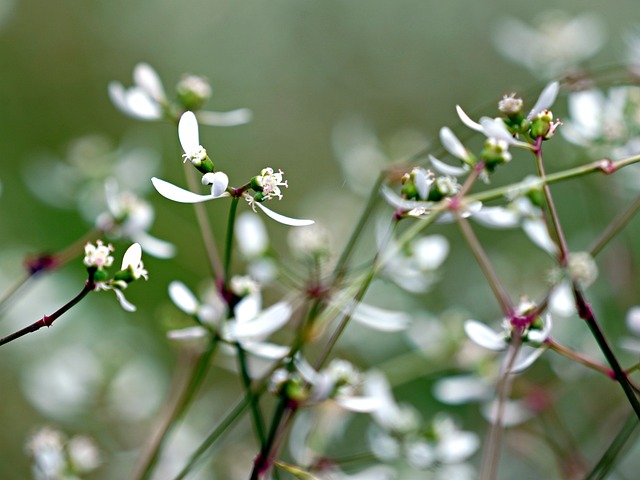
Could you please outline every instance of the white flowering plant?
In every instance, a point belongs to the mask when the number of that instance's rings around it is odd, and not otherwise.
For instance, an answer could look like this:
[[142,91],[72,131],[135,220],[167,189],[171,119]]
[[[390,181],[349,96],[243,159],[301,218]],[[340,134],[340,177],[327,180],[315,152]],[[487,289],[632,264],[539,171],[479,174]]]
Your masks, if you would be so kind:
[[[241,125],[252,119],[248,108],[223,113],[202,110],[212,91],[206,78],[185,74],[176,87],[175,101],[170,99],[157,72],[145,62],[135,66],[133,87],[112,81],[107,92],[116,109],[138,120],[168,120],[178,146],[170,173],[181,167],[185,178],[173,178],[155,166],[143,170],[148,196],[132,178],[107,169],[99,174],[61,175],[60,190],[93,191],[104,200],[102,208],[91,210],[92,230],[63,251],[35,255],[25,261],[26,279],[41,277],[80,257],[87,276],[81,291],[52,313],[0,339],[1,347],[53,323],[94,292],[111,291],[124,311],[137,311],[124,294],[132,284],[149,278],[142,252],[168,262],[172,278],[162,285],[163,297],[140,303],[154,316],[153,332],[161,331],[159,344],[179,352],[180,362],[168,391],[154,391],[164,401],[146,409],[147,423],[137,426],[135,442],[119,458],[83,435],[71,437],[45,426],[26,443],[35,478],[77,478],[122,457],[138,459],[124,464],[131,479],[188,478],[208,460],[230,478],[286,479],[498,478],[507,456],[520,457],[542,476],[565,478],[602,478],[618,466],[640,416],[639,388],[633,375],[640,367],[619,351],[599,313],[598,278],[611,267],[599,254],[622,238],[640,207],[640,200],[618,199],[619,213],[598,223],[598,233],[587,246],[580,245],[593,229],[570,239],[562,203],[551,188],[604,174],[603,186],[589,188],[604,204],[634,178],[632,165],[640,162],[640,95],[632,80],[597,88],[583,78],[577,85],[564,73],[599,48],[599,39],[556,52],[546,36],[508,20],[497,35],[498,46],[509,58],[515,55],[505,36],[519,30],[541,46],[523,65],[543,69],[537,95],[505,94],[484,117],[453,104],[457,125],[438,129],[439,144],[425,146],[396,162],[368,127],[348,121],[337,125],[332,145],[356,196],[370,179],[370,193],[359,218],[346,218],[351,231],[336,239],[337,226],[350,210],[343,204],[329,212],[332,222],[317,221],[309,202],[290,202],[295,193],[306,195],[319,183],[315,178],[301,185],[283,173],[288,164],[245,169],[245,165],[226,166],[200,128]],[[572,421],[557,414],[563,390],[576,387],[587,374],[605,379],[617,412],[626,411],[630,420],[620,429],[619,415],[605,414],[599,420],[603,438],[556,440],[549,425]],[[186,231],[198,233],[202,241],[189,238],[190,248],[208,271],[180,263],[181,231],[164,240],[149,234],[155,219],[177,212]],[[64,382],[86,392],[115,371],[118,359],[108,358],[112,371]],[[577,158],[594,157],[565,168],[556,160],[557,146],[581,150]],[[625,306],[628,330],[640,333],[637,293]],[[595,29],[592,17],[580,17],[555,33]],[[136,393],[127,398],[155,396],[138,385],[145,373],[117,388]],[[499,230],[509,242],[486,242],[485,229]],[[1,298],[0,306],[25,293],[20,283]],[[553,452],[557,468],[534,452],[539,445]],[[626,335],[621,346],[637,357],[638,341]],[[284,209],[297,209],[303,218],[286,216],[270,208],[276,203]],[[420,395],[404,395],[404,385],[418,382]],[[229,455],[230,445],[239,437],[243,454]],[[594,459],[580,452],[593,450],[596,439],[601,452]],[[129,244],[117,269],[114,253]],[[288,248],[274,229],[287,229]],[[235,427],[237,437],[225,443],[225,435]],[[225,208],[227,221],[211,222]],[[569,323],[582,332],[567,336]],[[523,447],[503,453],[503,444]],[[41,190],[42,177],[31,188]],[[366,168],[373,164],[377,180]],[[637,75],[636,57],[630,68]],[[633,285],[637,271],[627,277]]]

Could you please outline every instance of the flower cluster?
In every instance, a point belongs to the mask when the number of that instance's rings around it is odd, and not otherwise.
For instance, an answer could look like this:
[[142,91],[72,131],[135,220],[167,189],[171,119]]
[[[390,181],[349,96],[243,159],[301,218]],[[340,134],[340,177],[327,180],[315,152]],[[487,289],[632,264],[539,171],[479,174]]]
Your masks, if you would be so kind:
[[113,276],[109,273],[108,269],[113,265],[114,259],[111,253],[115,250],[111,244],[105,245],[101,240],[97,240],[95,244],[89,243],[85,244],[85,255],[82,261],[88,270],[93,276],[94,290],[110,290],[114,292],[119,302],[124,309],[128,311],[135,311],[136,307],[126,300],[123,292],[129,284],[141,278],[148,280],[148,273],[143,264],[142,259],[142,250],[139,244],[135,243],[128,248],[123,257],[121,268]]

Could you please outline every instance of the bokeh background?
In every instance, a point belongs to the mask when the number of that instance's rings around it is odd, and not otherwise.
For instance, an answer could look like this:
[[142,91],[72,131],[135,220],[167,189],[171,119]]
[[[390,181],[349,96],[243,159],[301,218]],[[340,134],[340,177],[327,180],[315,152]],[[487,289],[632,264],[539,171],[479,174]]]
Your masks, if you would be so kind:
[[[460,128],[454,111],[457,103],[474,113],[490,113],[489,105],[510,91],[522,91],[531,102],[546,83],[545,72],[533,72],[504,58],[496,49],[495,35],[500,23],[511,16],[531,24],[543,12],[563,8],[547,18],[591,12],[598,18],[607,41],[583,66],[591,67],[623,65],[625,53],[624,35],[640,22],[640,8],[635,1],[570,0],[559,2],[380,0],[227,0],[167,2],[146,0],[74,1],[0,0],[0,285],[4,291],[22,276],[22,261],[29,253],[60,250],[81,237],[91,226],[71,200],[50,198],[60,190],[48,187],[47,161],[69,162],[89,173],[129,153],[133,157],[123,168],[131,179],[151,172],[178,183],[182,182],[180,151],[175,127],[167,123],[144,123],[125,117],[110,104],[106,86],[114,79],[130,85],[133,65],[144,60],[157,69],[169,94],[183,73],[205,75],[214,91],[206,107],[215,111],[249,107],[255,116],[250,124],[231,128],[201,127],[201,141],[229,177],[243,178],[268,165],[285,170],[290,186],[278,208],[284,214],[320,220],[331,230],[339,247],[357,219],[365,198],[348,186],[331,144],[337,127],[349,121],[369,125],[391,160],[399,160],[429,144],[439,151],[437,132],[443,124]],[[133,315],[122,311],[110,295],[92,295],[49,328],[0,349],[0,479],[29,479],[31,465],[23,445],[38,426],[52,424],[67,432],[91,434],[104,453],[105,464],[89,478],[126,478],[154,417],[167,394],[181,348],[165,340],[165,331],[178,314],[166,296],[167,282],[178,278],[196,289],[208,272],[191,208],[166,201],[150,190],[148,176],[133,181],[157,208],[153,234],[176,244],[178,254],[172,261],[144,258],[151,278],[126,292],[139,309]],[[410,301],[410,309],[438,316],[454,308],[489,322],[500,313],[453,228],[438,229],[452,240],[452,248],[439,289],[427,296]],[[556,188],[573,249],[585,248],[597,231],[631,196],[627,187],[592,179]],[[2,336],[52,311],[81,289],[85,271],[77,261],[40,280],[1,313]],[[585,417],[624,407],[619,392],[597,377],[591,377],[576,391],[558,391],[559,410],[591,454],[599,451],[597,423]],[[495,261],[514,293],[542,293],[541,269],[552,264],[527,244],[522,234],[480,230],[491,252],[501,252]],[[611,320],[606,327],[615,338],[624,334],[623,312],[638,300],[631,273],[637,268],[635,247],[620,247],[610,266],[618,275],[599,280],[601,295],[596,301]],[[431,358],[416,365],[430,374],[408,370],[401,362],[386,364],[398,387],[398,395],[428,413],[444,407],[429,399],[432,380],[452,367]],[[374,339],[375,353],[347,338],[341,350],[362,366],[383,365],[409,348],[404,336]],[[238,392],[235,378],[221,370],[214,371],[229,387],[207,390],[195,407],[194,417],[222,411]],[[584,153],[557,142],[550,171],[588,161]],[[173,448],[177,457],[191,450],[211,423],[193,421],[195,433]],[[486,427],[474,406],[453,409],[469,429]],[[254,450],[242,448],[241,433],[230,436],[228,450],[249,462]],[[495,177],[496,184],[519,178],[533,166],[520,164]],[[286,254],[286,229],[269,223],[275,249]],[[218,234],[223,231],[226,208],[216,205],[208,209]],[[522,462],[512,466],[525,478],[542,478],[540,471]],[[608,396],[587,406],[578,399],[604,386]],[[549,367],[542,366],[530,380],[547,375]],[[632,224],[624,236],[628,241],[639,228]],[[537,46],[521,44],[523,57]],[[91,193],[82,192],[81,203],[90,202]],[[235,478],[219,466],[220,478]]]

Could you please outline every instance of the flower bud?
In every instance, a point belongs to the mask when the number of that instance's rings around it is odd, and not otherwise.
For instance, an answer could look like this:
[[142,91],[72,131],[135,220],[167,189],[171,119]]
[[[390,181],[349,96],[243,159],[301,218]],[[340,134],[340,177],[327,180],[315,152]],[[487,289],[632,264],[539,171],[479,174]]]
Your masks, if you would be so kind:
[[552,112],[549,110],[542,110],[532,121],[530,127],[530,136],[534,139],[541,137],[548,140],[554,134],[557,127],[563,123],[559,121],[553,122],[554,118]]
[[176,87],[177,98],[185,110],[191,110],[191,111],[200,109],[204,103],[208,100],[211,94],[211,88],[209,83],[206,78],[193,75],[184,75]]
[[486,169],[490,172],[494,172],[498,165],[506,163],[510,161],[512,157],[508,149],[508,144],[506,141],[493,138],[488,138],[485,143],[484,148],[481,153],[481,158],[485,161]]

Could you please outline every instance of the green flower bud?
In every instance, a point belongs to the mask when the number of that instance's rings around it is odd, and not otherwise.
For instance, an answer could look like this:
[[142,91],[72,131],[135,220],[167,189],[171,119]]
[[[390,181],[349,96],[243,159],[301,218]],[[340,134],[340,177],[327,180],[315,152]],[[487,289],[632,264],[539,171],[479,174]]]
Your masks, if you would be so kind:
[[192,111],[200,109],[204,103],[208,100],[211,94],[211,88],[207,80],[203,77],[192,75],[184,75],[176,87],[176,91],[178,99],[184,109]]

